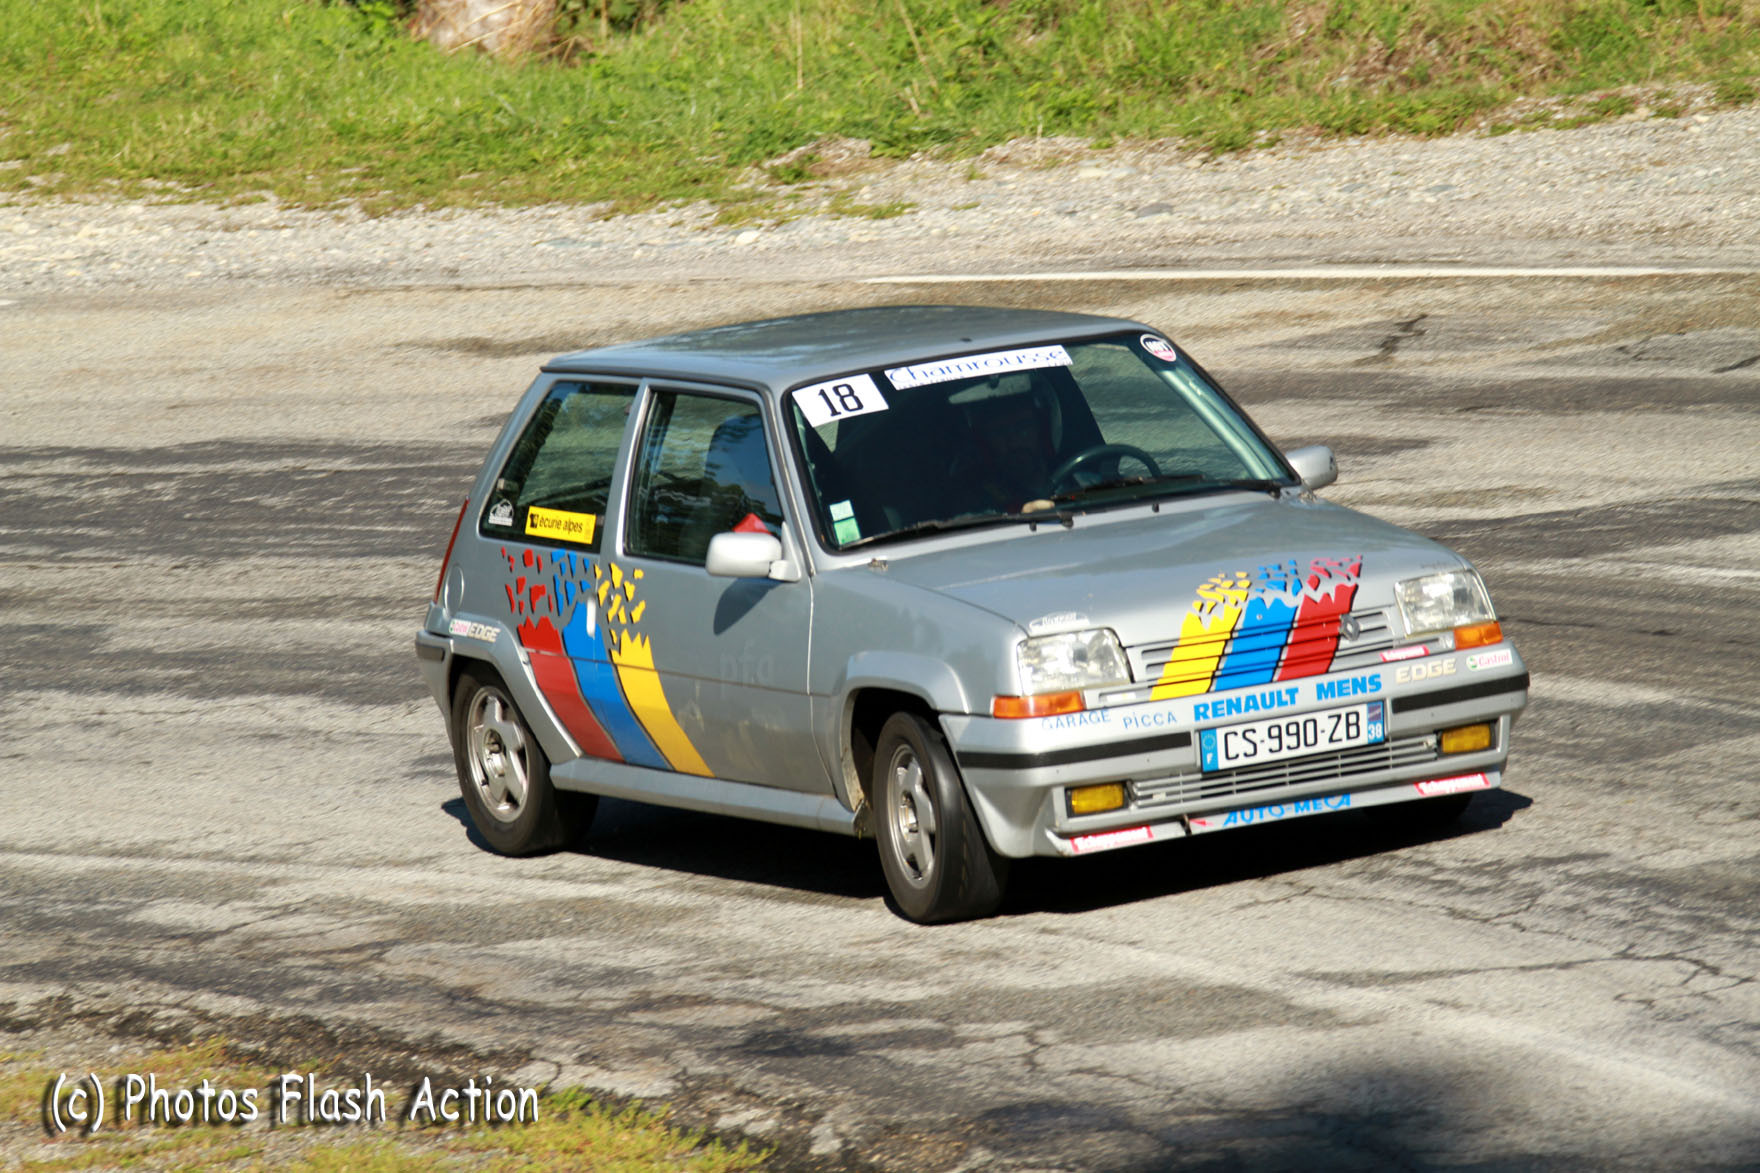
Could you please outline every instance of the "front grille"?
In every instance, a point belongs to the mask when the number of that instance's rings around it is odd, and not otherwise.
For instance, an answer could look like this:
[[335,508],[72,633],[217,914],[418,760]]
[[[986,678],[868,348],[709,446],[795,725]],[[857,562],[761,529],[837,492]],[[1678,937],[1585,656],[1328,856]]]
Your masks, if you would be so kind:
[[1352,613],[1361,628],[1355,639],[1340,639],[1329,671],[1336,672],[1367,666],[1378,666],[1383,662],[1379,653],[1395,646],[1399,641],[1395,638],[1388,614],[1384,609]]
[[1132,800],[1137,807],[1149,810],[1241,796],[1272,797],[1268,792],[1334,780],[1345,780],[1394,768],[1433,762],[1440,755],[1434,734],[1392,739],[1379,744],[1206,774],[1194,772],[1131,783]]

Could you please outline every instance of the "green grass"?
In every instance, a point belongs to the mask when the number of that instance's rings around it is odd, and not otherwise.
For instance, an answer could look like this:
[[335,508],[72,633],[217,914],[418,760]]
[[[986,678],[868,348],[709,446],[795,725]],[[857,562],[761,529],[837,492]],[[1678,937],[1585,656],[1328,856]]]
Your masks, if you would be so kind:
[[[1331,134],[1452,132],[1519,98],[1584,96],[1632,85],[1709,84],[1722,103],[1753,102],[1760,73],[1760,4],[1753,0],[1318,0],[1304,5],[1248,0],[862,0],[686,0],[612,5],[602,27],[573,5],[575,35],[558,55],[511,66],[468,53],[448,58],[402,34],[385,0],[362,11],[314,0],[0,0],[0,190],[234,199],[265,192],[302,206],[354,201],[365,207],[563,201],[636,207],[696,198],[737,199],[742,170],[832,135],[870,140],[876,155],[969,154],[1010,138],[1072,134],[1100,142],[1177,137],[1214,152],[1246,148],[1296,128]],[[806,160],[774,170],[775,183],[807,180]],[[1573,110],[1575,118],[1617,117],[1615,102]]]

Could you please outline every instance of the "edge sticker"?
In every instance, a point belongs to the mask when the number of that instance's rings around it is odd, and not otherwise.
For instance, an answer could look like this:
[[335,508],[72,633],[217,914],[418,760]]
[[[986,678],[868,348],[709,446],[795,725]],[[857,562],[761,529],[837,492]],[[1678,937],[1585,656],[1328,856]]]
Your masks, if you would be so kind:
[[455,618],[450,621],[449,632],[452,636],[472,639],[492,643],[496,641],[500,630],[493,625],[474,622],[459,618]]

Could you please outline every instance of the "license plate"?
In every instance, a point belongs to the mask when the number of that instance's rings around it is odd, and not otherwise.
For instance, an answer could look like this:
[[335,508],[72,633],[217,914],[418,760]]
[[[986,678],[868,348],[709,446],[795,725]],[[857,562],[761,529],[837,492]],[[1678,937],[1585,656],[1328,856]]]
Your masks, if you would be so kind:
[[1200,730],[1201,769],[1205,772],[1260,764],[1317,753],[1381,743],[1386,737],[1385,702],[1375,701],[1353,706]]

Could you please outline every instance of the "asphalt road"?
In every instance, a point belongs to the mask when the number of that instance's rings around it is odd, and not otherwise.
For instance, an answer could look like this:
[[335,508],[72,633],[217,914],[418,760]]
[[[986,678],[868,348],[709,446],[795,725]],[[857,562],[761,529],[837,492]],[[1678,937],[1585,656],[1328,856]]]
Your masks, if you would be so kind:
[[[1687,278],[1008,283],[901,286],[763,281],[355,291],[235,289],[23,296],[0,308],[0,941],[0,1047],[56,1051],[102,1038],[219,1030],[281,1051],[459,1065],[674,1104],[680,1119],[780,1145],[782,1167],[1035,1170],[1760,1168],[1760,699],[1760,275]],[[1334,444],[1342,479],[1329,496],[1446,540],[1477,561],[1534,676],[1504,791],[1479,797],[1455,834],[1393,839],[1351,813],[1079,861],[1030,863],[997,919],[921,929],[889,913],[870,843],[612,802],[577,849],[532,861],[488,854],[464,819],[439,712],[419,687],[411,645],[459,497],[501,419],[544,356],[588,344],[769,312],[911,300],[1013,302],[1136,315],[1161,325],[1215,371],[1280,442]]]

